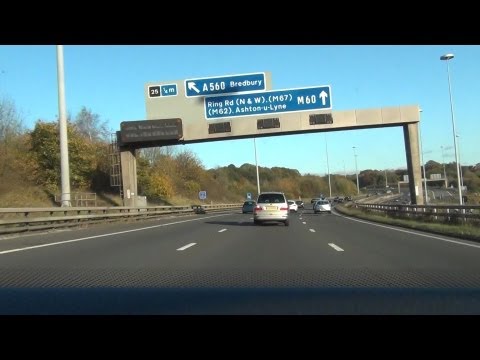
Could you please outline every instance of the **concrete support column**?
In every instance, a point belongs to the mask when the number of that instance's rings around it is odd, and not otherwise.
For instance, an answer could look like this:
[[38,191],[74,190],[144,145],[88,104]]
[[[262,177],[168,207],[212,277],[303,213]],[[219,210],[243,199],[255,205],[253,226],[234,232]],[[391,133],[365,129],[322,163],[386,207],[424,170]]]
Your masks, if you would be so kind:
[[137,181],[136,162],[135,149],[125,148],[120,148],[120,155],[122,174],[122,181],[124,201],[124,206],[129,206],[136,207],[137,189]]
[[410,198],[412,204],[420,205],[424,205],[423,191],[422,186],[422,176],[420,158],[419,136],[418,123],[408,123],[410,124],[403,125],[405,144],[409,182]]

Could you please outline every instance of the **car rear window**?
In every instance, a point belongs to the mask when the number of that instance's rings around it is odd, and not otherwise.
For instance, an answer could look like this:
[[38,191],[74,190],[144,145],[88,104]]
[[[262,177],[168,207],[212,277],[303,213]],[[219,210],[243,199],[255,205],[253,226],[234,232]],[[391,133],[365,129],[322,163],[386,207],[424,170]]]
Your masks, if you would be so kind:
[[258,199],[258,202],[261,203],[285,203],[285,197],[281,194],[261,194]]
[[253,205],[256,203],[253,201],[247,201],[243,203],[245,204],[243,205]]

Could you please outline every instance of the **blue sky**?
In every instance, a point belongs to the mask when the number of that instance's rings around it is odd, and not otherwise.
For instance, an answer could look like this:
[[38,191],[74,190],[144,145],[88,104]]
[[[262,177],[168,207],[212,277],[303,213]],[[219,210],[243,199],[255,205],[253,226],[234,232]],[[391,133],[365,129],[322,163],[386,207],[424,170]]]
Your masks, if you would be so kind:
[[[455,53],[455,58],[450,61],[451,84],[461,163],[472,165],[480,162],[480,119],[478,105],[480,98],[480,46],[441,45],[389,46],[333,45],[217,45],[213,46],[187,45],[117,45],[65,45],[64,51],[66,96],[67,110],[75,116],[83,105],[99,114],[102,120],[107,120],[111,130],[119,130],[120,122],[146,119],[145,102],[143,88],[146,82],[163,81],[268,71],[272,73],[272,90],[327,85],[331,85],[333,110],[348,110],[377,107],[419,104],[423,111],[421,117],[421,132],[425,159],[442,162],[442,145],[445,149],[445,162],[454,162],[453,137],[446,62],[439,60],[444,53]],[[269,167],[278,166],[298,169],[302,173],[325,174],[327,170],[325,144],[327,139],[330,169],[331,173],[355,173],[355,161],[352,146],[356,147],[359,171],[366,169],[389,169],[406,168],[403,132],[400,127],[343,131],[261,138],[256,140],[259,165]],[[23,115],[25,127],[32,129],[37,119],[53,121],[58,113],[58,103],[56,49],[55,45],[15,46],[2,46],[0,48],[0,95],[12,99]],[[195,152],[206,168],[255,162],[253,139],[187,145],[182,146]]]

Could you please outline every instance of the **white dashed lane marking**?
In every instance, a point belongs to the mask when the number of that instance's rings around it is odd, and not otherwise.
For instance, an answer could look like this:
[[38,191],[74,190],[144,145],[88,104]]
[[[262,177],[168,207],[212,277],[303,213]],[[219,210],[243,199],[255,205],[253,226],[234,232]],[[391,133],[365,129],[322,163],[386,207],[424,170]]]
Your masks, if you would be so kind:
[[192,243],[188,244],[182,247],[177,249],[177,251],[182,251],[186,249],[195,245],[197,244],[195,243]]
[[335,249],[337,251],[344,251],[344,250],[333,243],[329,243],[328,245]]

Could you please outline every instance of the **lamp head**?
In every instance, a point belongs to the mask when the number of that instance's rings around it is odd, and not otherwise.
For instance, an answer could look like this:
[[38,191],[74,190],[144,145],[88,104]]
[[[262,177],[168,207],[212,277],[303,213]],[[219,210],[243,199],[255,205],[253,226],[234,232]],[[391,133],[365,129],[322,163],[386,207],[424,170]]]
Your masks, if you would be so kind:
[[454,58],[454,54],[450,53],[443,55],[440,57],[440,60],[449,60]]

